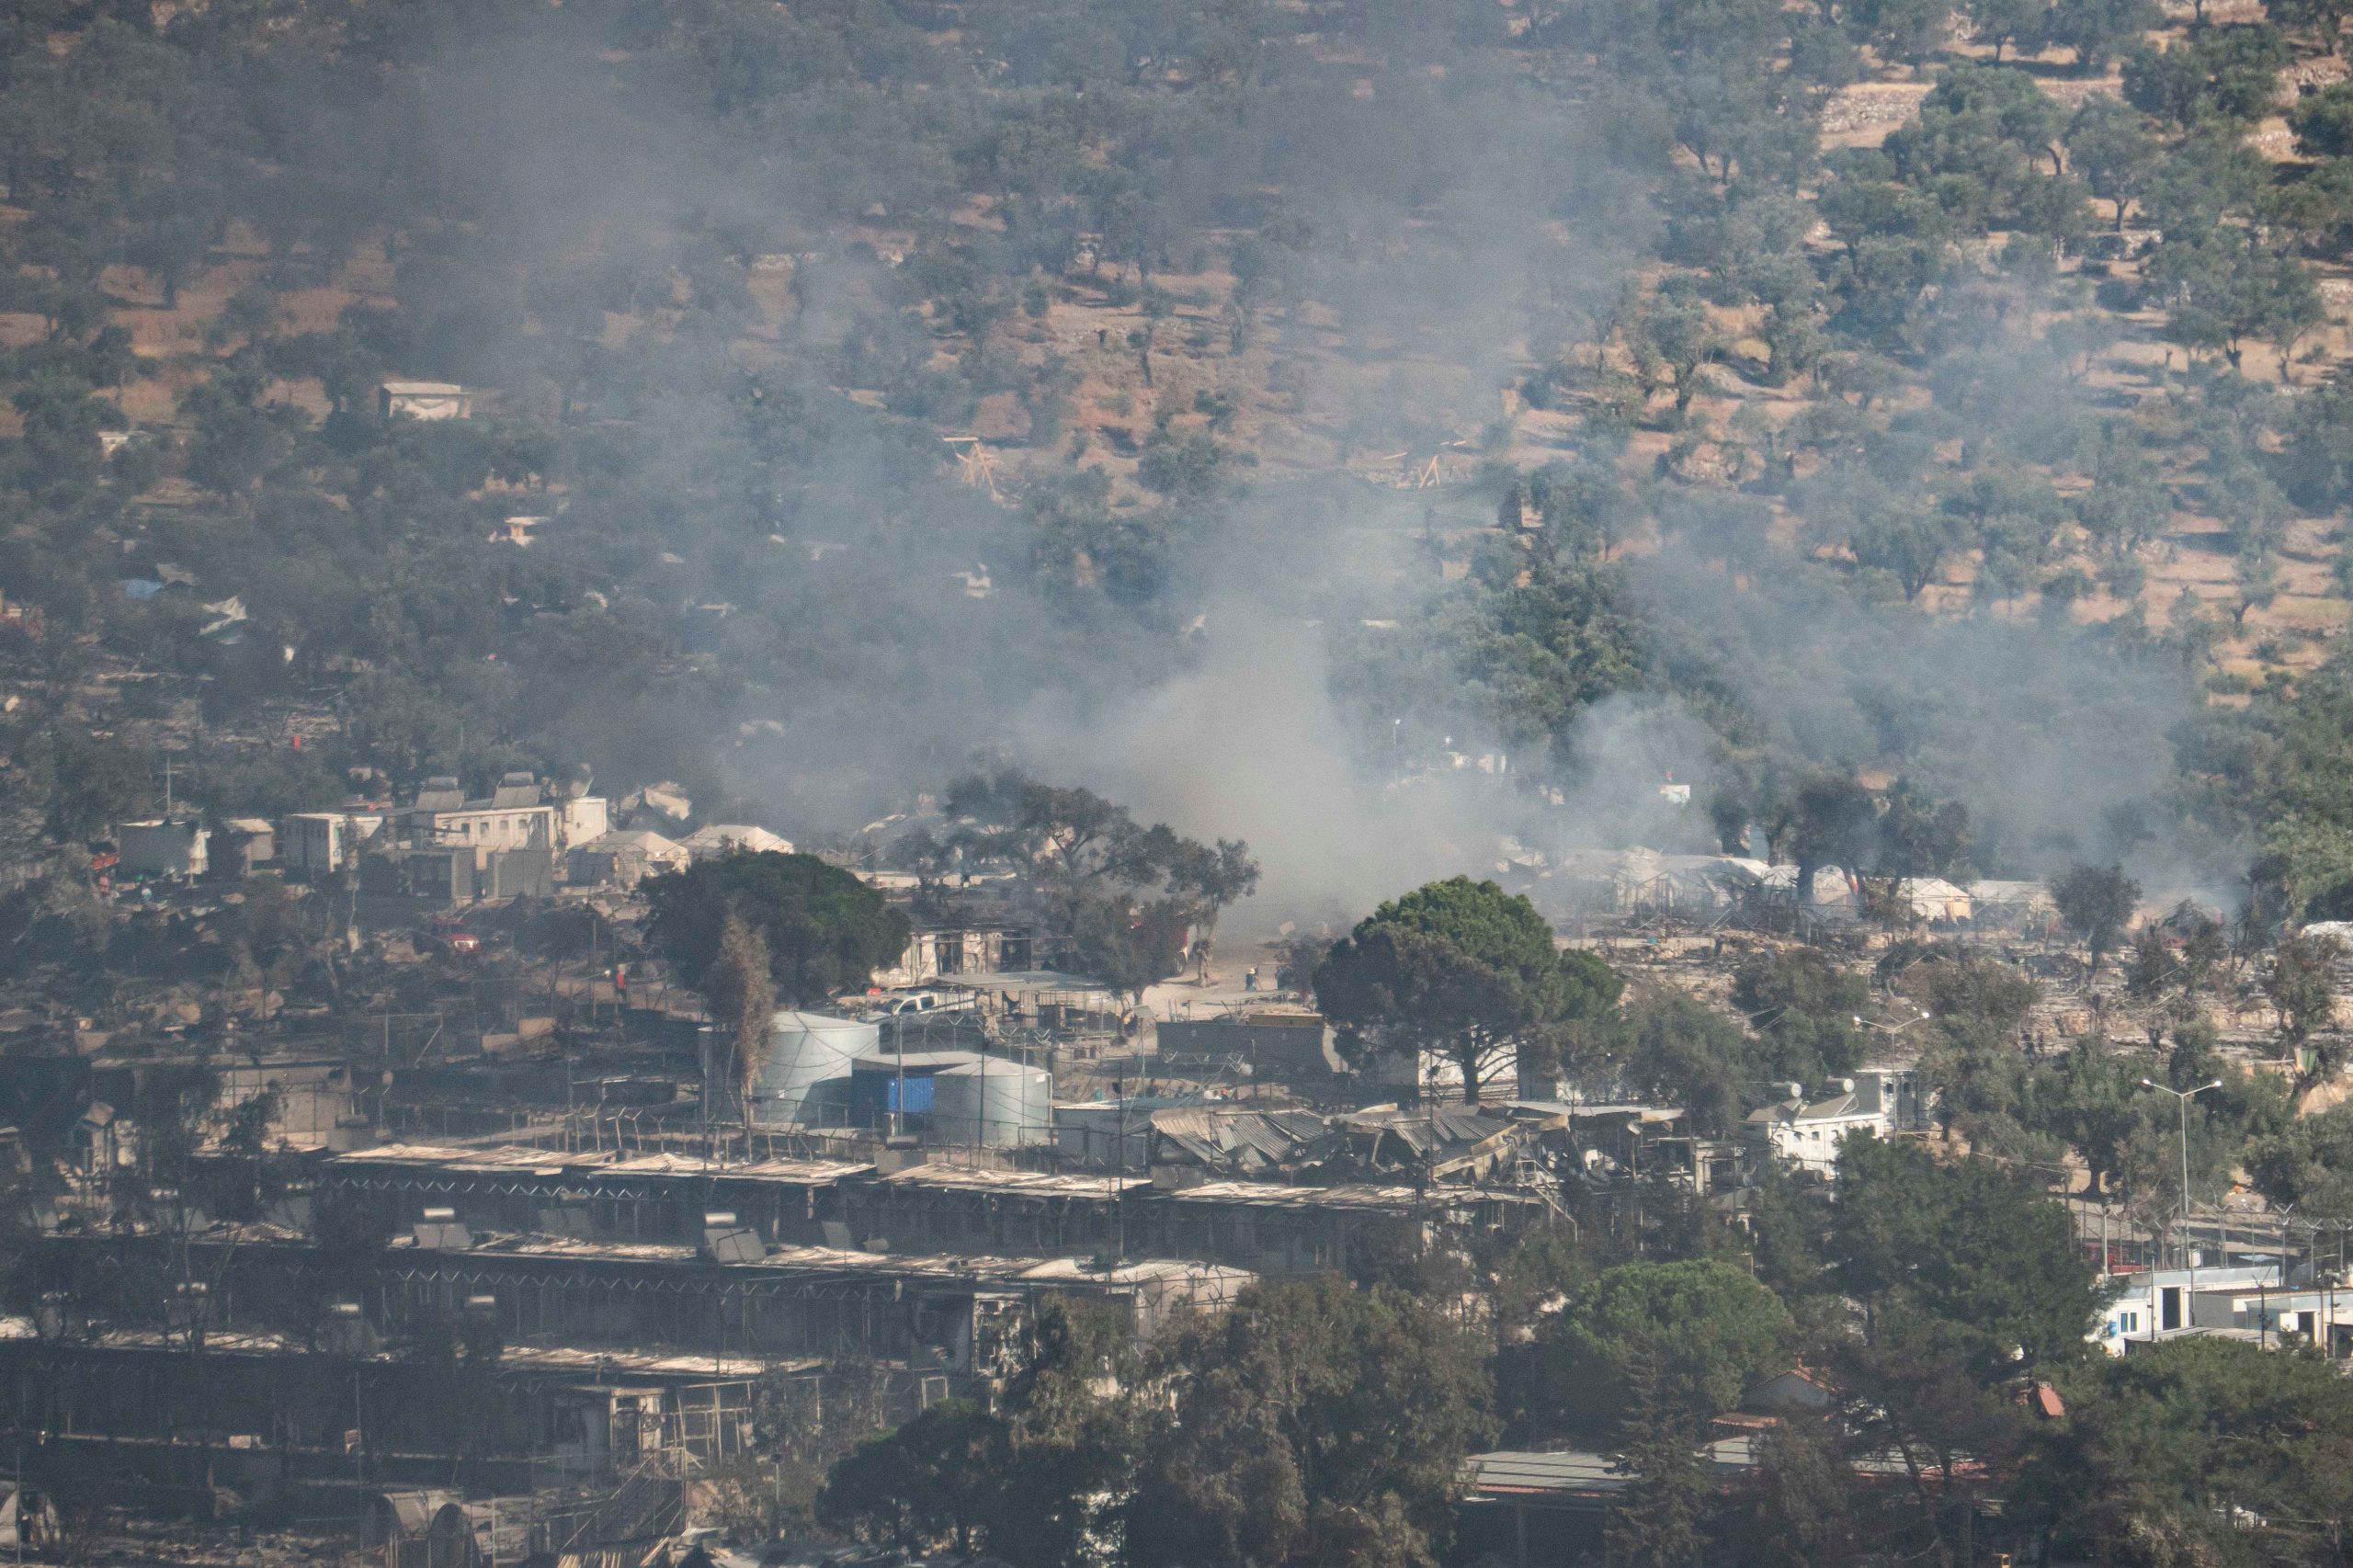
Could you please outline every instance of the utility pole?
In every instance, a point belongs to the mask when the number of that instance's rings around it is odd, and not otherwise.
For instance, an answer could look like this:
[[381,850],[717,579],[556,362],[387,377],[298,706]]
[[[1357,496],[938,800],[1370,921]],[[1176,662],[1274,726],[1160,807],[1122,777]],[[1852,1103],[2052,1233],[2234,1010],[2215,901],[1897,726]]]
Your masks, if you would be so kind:
[[[2329,1274],[2327,1317],[2328,1338],[2325,1351],[2326,1357],[2331,1362],[2338,1358],[2336,1324],[2337,1319],[2337,1290],[2342,1282],[2343,1267],[2342,1262],[2344,1225],[2341,1221],[2336,1227],[2339,1237],[2340,1262],[2338,1267]],[[2312,1242],[2314,1256],[2314,1266],[2317,1269],[2317,1242],[2315,1233]]]
[[700,1130],[704,1161],[707,1169],[710,1156],[711,1063],[711,1049],[713,1039],[713,1025],[704,1024],[698,1028],[701,1067]]
[[[2198,1095],[2222,1086],[2220,1079],[2213,1080],[2188,1091],[2178,1091],[2144,1077],[2142,1085],[2173,1096],[2178,1103],[2180,1120],[2180,1164],[2182,1188],[2182,1227],[2184,1260],[2188,1274],[2187,1296],[2193,1301],[2196,1290],[2196,1255],[2191,1244],[2191,1202],[2187,1142],[2187,1111],[2189,1101]],[[2182,1326],[2188,1327],[2192,1305],[2185,1304]]]

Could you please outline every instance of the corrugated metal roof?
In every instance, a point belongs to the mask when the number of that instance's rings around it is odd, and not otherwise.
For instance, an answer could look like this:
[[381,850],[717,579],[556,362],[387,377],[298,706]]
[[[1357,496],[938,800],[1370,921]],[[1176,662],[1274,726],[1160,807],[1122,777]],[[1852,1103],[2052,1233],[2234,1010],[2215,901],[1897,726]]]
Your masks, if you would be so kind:
[[1759,1108],[1745,1119],[1751,1123],[1763,1125],[1776,1122],[1792,1124],[1811,1121],[1841,1119],[1859,1114],[1858,1096],[1851,1092],[1843,1092],[1819,1101],[1804,1104],[1794,1101],[1786,1101]]
[[[1118,1287],[1142,1279],[1193,1275],[1215,1266],[1174,1261],[1138,1263],[1136,1276],[1072,1266],[1072,1259],[942,1254],[885,1254],[815,1246],[778,1246],[755,1260],[723,1261],[704,1257],[694,1245],[644,1243],[618,1243],[536,1234],[494,1235],[455,1256],[473,1261],[488,1257],[651,1265],[699,1263],[733,1275],[829,1275],[840,1278],[932,1282],[979,1290],[1027,1290],[1061,1278],[1077,1286],[1092,1282]],[[397,1238],[388,1249],[396,1260],[422,1251],[407,1238]],[[1245,1281],[1251,1277],[1238,1270],[1217,1270],[1236,1275]]]
[[852,1062],[853,1072],[890,1074],[902,1071],[918,1074],[978,1063],[983,1053],[965,1051],[946,1050],[942,1051],[913,1051],[903,1053],[878,1051],[860,1055]]
[[1306,1210],[1324,1208],[1406,1213],[1422,1205],[1427,1195],[1411,1187],[1358,1185],[1336,1187],[1308,1187],[1233,1181],[1206,1183],[1170,1193],[1171,1200],[1187,1205],[1222,1205]]
[[792,842],[762,827],[746,824],[708,824],[687,836],[682,842],[688,849],[700,853],[716,853],[735,849],[750,852],[792,853]]
[[631,850],[649,855],[662,854],[683,855],[687,853],[681,845],[650,830],[610,831],[579,846],[585,849],[610,852]]
[[[1472,1497],[1518,1498],[1604,1495],[1629,1488],[1635,1481],[1614,1455],[1579,1450],[1540,1451],[1506,1450],[1471,1456],[1466,1462],[1468,1487]],[[1756,1439],[1748,1434],[1738,1434],[1713,1440],[1698,1450],[1711,1472],[1720,1477],[1745,1472],[1756,1465]]]
[[1218,1204],[1303,1210],[1330,1209],[1396,1213],[1438,1210],[1471,1202],[1539,1207],[1544,1201],[1534,1194],[1462,1186],[1440,1186],[1425,1189],[1406,1186],[1363,1184],[1298,1186],[1270,1182],[1219,1181],[1180,1188],[1167,1195],[1173,1202],[1203,1205]]
[[392,1515],[394,1527],[404,1538],[414,1538],[426,1534],[434,1517],[444,1508],[456,1507],[463,1502],[463,1493],[453,1489],[385,1491],[381,1494]]
[[1228,1296],[1257,1278],[1250,1271],[1220,1265],[1174,1260],[1147,1260],[1120,1263],[1106,1268],[1084,1259],[1067,1257],[1050,1260],[1024,1273],[1021,1278],[1029,1283],[1048,1283],[1059,1280],[1128,1285],[1176,1281],[1198,1281],[1218,1285],[1220,1296]]
[[[768,1372],[811,1371],[826,1364],[820,1357],[766,1358],[730,1354],[682,1353],[640,1349],[540,1345],[526,1342],[505,1345],[500,1353],[501,1367],[544,1372],[607,1373],[645,1377],[747,1378]],[[206,1333],[206,1352],[225,1357],[301,1357],[315,1353],[297,1336],[266,1332],[213,1330]],[[179,1347],[174,1335],[155,1329],[113,1329],[82,1343],[90,1348],[124,1351],[172,1350]],[[28,1317],[0,1317],[0,1343],[39,1339],[39,1329]],[[360,1358],[381,1362],[400,1359],[399,1352],[380,1348]]]
[[1630,1103],[1597,1103],[1552,1100],[1517,1099],[1507,1103],[1512,1107],[1549,1116],[1559,1115],[1590,1119],[1625,1118],[1647,1123],[1662,1123],[1681,1119],[1686,1113],[1682,1108]]
[[1332,1128],[1322,1115],[1306,1111],[1238,1111],[1221,1108],[1188,1106],[1152,1112],[1152,1129],[1172,1141],[1188,1156],[1213,1168],[1261,1169],[1297,1160],[1314,1143],[1332,1135]]
[[1424,1158],[1442,1151],[1480,1145],[1513,1129],[1515,1123],[1509,1116],[1467,1107],[1443,1107],[1418,1112],[1392,1112],[1349,1119],[1343,1123],[1357,1131],[1382,1133],[1400,1140],[1413,1154]]
[[572,1152],[513,1145],[477,1148],[412,1144],[388,1144],[331,1156],[334,1167],[360,1170],[378,1165],[457,1174],[489,1175],[535,1174],[550,1177],[589,1178],[601,1175],[623,1176],[671,1176],[776,1181],[811,1185],[830,1183],[872,1171],[871,1164],[838,1161],[775,1159],[722,1165],[694,1156],[666,1153],[626,1154],[612,1151]]
[[1471,1489],[1474,1494],[1499,1494],[1617,1491],[1631,1484],[1631,1477],[1617,1471],[1608,1455],[1574,1450],[1552,1451],[1502,1451],[1471,1456],[1468,1461]]
[[936,1190],[965,1190],[1041,1197],[1105,1199],[1153,1185],[1147,1177],[1136,1176],[1116,1177],[1048,1174],[1009,1170],[924,1165],[909,1167],[881,1178],[880,1186]]

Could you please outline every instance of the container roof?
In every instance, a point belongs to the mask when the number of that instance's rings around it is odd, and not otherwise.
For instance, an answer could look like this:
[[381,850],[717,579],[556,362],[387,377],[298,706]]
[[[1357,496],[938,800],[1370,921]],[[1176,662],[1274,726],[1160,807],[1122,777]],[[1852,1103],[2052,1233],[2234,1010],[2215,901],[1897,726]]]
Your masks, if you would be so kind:
[[1051,1074],[1046,1069],[1002,1058],[977,1056],[972,1060],[961,1065],[941,1069],[936,1075],[942,1077],[967,1077],[973,1078],[1026,1075],[1032,1079],[1051,1079]]
[[958,1051],[926,1051],[900,1053],[882,1051],[862,1054],[853,1062],[853,1070],[861,1073],[892,1074],[901,1071],[911,1073],[937,1072],[976,1062],[982,1058],[979,1052]]
[[1092,1176],[981,1168],[923,1165],[907,1168],[881,1178],[881,1186],[937,1190],[967,1190],[1045,1197],[1108,1199],[1126,1192],[1150,1187],[1148,1177]]
[[876,1023],[835,1015],[796,1009],[779,1009],[771,1019],[771,1029],[797,1028],[811,1033],[842,1033],[852,1032],[873,1035],[879,1032]]

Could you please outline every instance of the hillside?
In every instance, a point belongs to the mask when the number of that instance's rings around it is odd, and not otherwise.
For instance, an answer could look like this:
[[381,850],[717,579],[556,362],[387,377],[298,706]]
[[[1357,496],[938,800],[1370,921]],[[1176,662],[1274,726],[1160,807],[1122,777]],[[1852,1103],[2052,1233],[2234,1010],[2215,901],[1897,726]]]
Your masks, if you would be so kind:
[[[1959,801],[1976,824],[1933,869],[2007,869],[2164,847],[2167,876],[2211,886],[2268,845],[2284,899],[2305,905],[2336,880],[2304,846],[2353,828],[2325,786],[2279,775],[2291,691],[2335,681],[2346,607],[2339,522],[2353,130],[2329,15],[2096,3],[1796,11],[1738,0],[1644,6],[926,4],[242,4],[153,8],[58,0],[16,18],[4,46],[7,538],[0,589],[48,632],[15,648],[13,761],[38,801],[60,777],[117,780],[47,825],[102,822],[179,752],[188,797],[219,811],[285,809],[440,771],[593,770],[615,787],[664,777],[838,830],[983,752],[1103,720],[1266,617],[1320,627],[1338,745],[1379,776],[1506,753],[1541,799],[1571,800],[1600,772],[1677,768],[1704,783],[1687,838],[1780,839],[1815,768]],[[385,381],[464,386],[464,421],[382,418]],[[1696,731],[1628,751],[1596,717],[1613,695]],[[69,758],[44,739],[71,710],[122,752]],[[1895,724],[1874,691],[1893,662],[1928,665]],[[2132,764],[2062,778],[2086,733]],[[1967,759],[1980,748],[2031,756],[2029,789]]]

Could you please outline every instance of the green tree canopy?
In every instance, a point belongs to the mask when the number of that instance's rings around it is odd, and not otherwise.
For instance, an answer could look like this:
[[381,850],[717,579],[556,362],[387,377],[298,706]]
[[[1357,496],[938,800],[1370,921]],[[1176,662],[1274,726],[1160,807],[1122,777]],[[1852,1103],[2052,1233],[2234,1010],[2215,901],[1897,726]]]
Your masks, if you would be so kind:
[[972,1402],[951,1398],[934,1404],[900,1427],[863,1444],[835,1465],[815,1506],[820,1520],[856,1538],[913,1552],[947,1549],[970,1556],[985,1539],[987,1517],[995,1501],[998,1467],[1002,1461],[1002,1423]]
[[2076,1250],[2066,1213],[2021,1176],[1984,1160],[1941,1165],[1917,1144],[1853,1135],[1840,1150],[1838,1198],[1828,1251],[1839,1286],[1876,1315],[1888,1307],[1924,1314],[1954,1330],[1981,1379],[2008,1376],[2018,1352],[2031,1365],[2062,1365],[2081,1356],[2096,1304],[2091,1267]]
[[149,780],[145,757],[122,743],[61,730],[54,735],[49,756],[49,798],[45,830],[59,839],[85,839],[106,833],[131,813],[146,810],[157,797]]
[[1148,1414],[1135,1394],[1142,1369],[1131,1324],[1110,1308],[1054,1299],[1042,1305],[1029,1336],[1023,1367],[1010,1381],[1003,1396],[1004,1454],[988,1528],[991,1550],[1017,1562],[1045,1568],[1083,1568],[1096,1561],[1099,1543],[1118,1530],[1118,1508],[1131,1487]]
[[1319,1005],[1342,1030],[1343,1049],[1360,1061],[1385,1048],[1436,1051],[1453,1061],[1462,1073],[1465,1100],[1475,1103],[1507,1052],[1526,1067],[1558,1060],[1565,1032],[1580,1022],[1599,1017],[1616,1004],[1622,983],[1605,963],[1588,952],[1557,949],[1550,925],[1523,895],[1506,894],[1494,883],[1460,877],[1424,887],[1382,905],[1332,949],[1314,973],[1313,985]]
[[1868,976],[1842,965],[1818,948],[1797,948],[1761,952],[1744,961],[1734,972],[1733,1001],[1747,1016],[1752,1028],[1772,1047],[1768,1054],[1768,1075],[1809,1083],[1849,1073],[1864,1060],[1864,1036],[1853,1020],[1871,1005]]
[[[1899,176],[1936,199],[1958,224],[1981,230],[1993,222],[2063,237],[2075,227],[2066,206],[2080,203],[2082,187],[2059,170],[2058,145],[2064,118],[2057,103],[2022,69],[1961,62],[1945,73],[1923,102],[1917,119],[1889,136],[1884,148]],[[1999,14],[1995,33],[2038,48],[2040,30],[2051,13],[2037,0],[1986,0]]]
[[2256,119],[2270,109],[2279,72],[2288,63],[2290,52],[2286,40],[2273,27],[2260,23],[2200,28],[2181,44],[2165,50],[2147,43],[2132,51],[2122,67],[2122,87],[2126,102],[2157,119],[2185,129],[2211,119],[2244,123]]
[[2067,1383],[2069,1419],[2031,1477],[2055,1525],[2060,1553],[2096,1553],[2131,1541],[2138,1561],[2223,1563],[2330,1561],[2353,1521],[2353,1473],[2343,1459],[2353,1448],[2353,1384],[2318,1353],[2195,1336],[2162,1341]]
[[[1624,1028],[1613,1036],[1618,1051],[1609,1066],[1630,1089],[1643,1096],[1683,1106],[1692,1130],[1706,1136],[1731,1137],[1748,1106],[1766,1098],[1763,1055],[1777,1041],[1745,1034],[1734,1019],[1676,986],[1649,984],[1640,987],[1626,1007]],[[1779,1044],[1801,1048],[1803,1042],[1794,1037]]]
[[1086,789],[1050,786],[1017,770],[963,776],[949,790],[948,812],[976,820],[955,842],[963,849],[1010,862],[1025,870],[1060,912],[1076,963],[1117,990],[1136,993],[1182,968],[1188,933],[1210,936],[1222,911],[1255,892],[1261,871],[1245,842],[1222,839],[1208,845],[1183,837],[1164,824],[1142,824],[1124,808]]
[[2140,112],[2119,99],[2102,93],[2089,97],[2066,128],[2065,142],[2071,167],[2084,178],[2095,195],[2113,204],[2116,229],[2122,230],[2128,202],[2139,194],[2161,151]]
[[1823,774],[1806,780],[1794,793],[1788,809],[1788,838],[1797,874],[1798,897],[1802,905],[1812,905],[1815,873],[1834,864],[1854,871],[1861,869],[1871,854],[1876,841],[1877,809],[1870,792],[1849,778]]
[[1741,1267],[1713,1258],[1685,1261],[1627,1263],[1609,1268],[1575,1293],[1544,1330],[1551,1425],[1597,1437],[1609,1436],[1643,1402],[1666,1402],[1686,1431],[1736,1405],[1751,1383],[1785,1369],[1795,1342],[1795,1324],[1779,1299]]
[[2246,1167],[2257,1190],[2275,1204],[2291,1207],[2308,1217],[2353,1219],[2353,1106],[2339,1105],[2315,1114],[2292,1119],[2284,1128],[2257,1139],[2247,1151]]
[[2353,153],[2353,84],[2336,82],[2299,100],[2289,111],[2289,121],[2296,138],[2299,151],[2308,157],[2337,157]]
[[1314,1281],[1253,1287],[1219,1318],[1179,1322],[1154,1349],[1154,1369],[1168,1396],[1167,1413],[1148,1445],[1127,1512],[1127,1558],[1140,1568],[1196,1568],[1211,1562],[1257,1568],[1352,1562],[1398,1568],[1429,1560],[1450,1530],[1451,1505],[1464,1457],[1490,1436],[1490,1381],[1473,1338],[1431,1308],[1389,1289],[1360,1290],[1329,1275]]
[[[2291,1051],[2323,1044],[2316,1037],[2332,1027],[2337,1015],[2333,970],[2345,952],[2343,942],[2332,936],[2301,933],[2281,938],[2275,947],[2271,971],[2266,981],[2266,992],[2279,1015],[2281,1043]],[[2326,1058],[2325,1067],[2314,1069],[2317,1076],[2333,1073],[2342,1055],[2342,1046],[2330,1040],[2321,1053]]]
[[1139,1365],[1131,1325],[1108,1310],[1052,1298],[1041,1303],[1025,1346],[1023,1361],[994,1411],[962,1400],[947,1400],[838,1459],[814,1505],[818,1519],[863,1541],[917,1551],[949,1549],[967,1555],[983,1550],[1035,1568],[1082,1568],[1118,1523],[1115,1513],[1130,1489],[1147,1407],[1136,1397]]
[[690,986],[704,987],[722,954],[722,942],[731,914],[764,940],[779,995],[796,1006],[819,1001],[837,991],[866,984],[875,971],[896,961],[904,954],[910,934],[909,921],[877,892],[849,873],[810,855],[756,852],[713,857],[645,882],[649,936]]
[[2117,865],[2098,866],[2076,864],[2050,883],[2051,895],[2063,921],[2085,941],[2094,973],[2105,955],[2113,950],[2120,935],[2130,925],[2142,895],[2140,886]]

